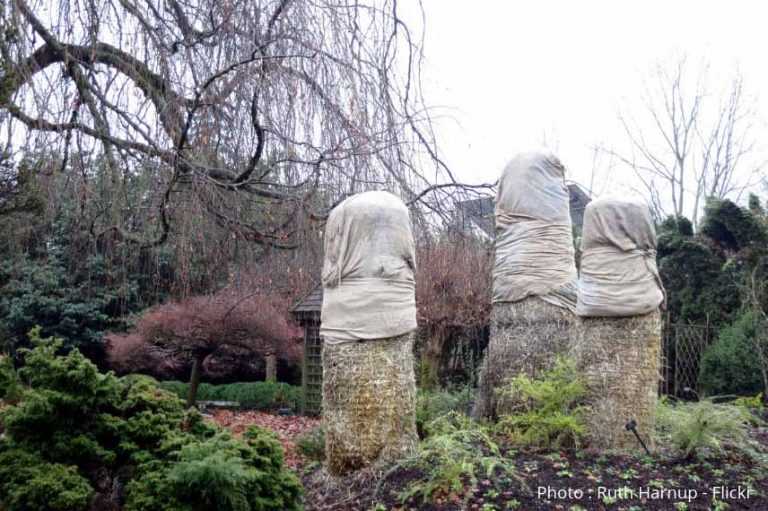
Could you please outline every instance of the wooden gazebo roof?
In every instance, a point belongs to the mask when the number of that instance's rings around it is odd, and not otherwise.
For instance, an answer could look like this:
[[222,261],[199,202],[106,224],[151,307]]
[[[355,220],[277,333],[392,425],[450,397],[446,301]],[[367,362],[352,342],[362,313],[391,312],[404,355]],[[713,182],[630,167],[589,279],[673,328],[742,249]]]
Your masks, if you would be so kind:
[[300,322],[303,320],[319,320],[319,315],[322,307],[323,295],[323,288],[321,284],[317,284],[311,291],[302,298],[296,302],[290,310],[291,314]]

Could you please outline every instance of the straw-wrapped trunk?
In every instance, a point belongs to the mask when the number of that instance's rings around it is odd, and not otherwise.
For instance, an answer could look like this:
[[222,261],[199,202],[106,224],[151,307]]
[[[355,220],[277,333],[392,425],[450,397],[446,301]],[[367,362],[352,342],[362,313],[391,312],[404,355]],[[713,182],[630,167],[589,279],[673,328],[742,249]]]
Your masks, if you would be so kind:
[[587,430],[591,446],[604,449],[642,452],[642,447],[633,433],[626,428],[628,421],[634,420],[641,439],[650,449],[652,445],[660,372],[661,340],[661,315],[659,309],[645,315],[626,317],[587,317],[579,319],[578,332],[572,350],[572,354],[587,383],[589,409],[586,414]]
[[390,462],[414,454],[418,440],[415,421],[415,377],[413,359],[414,332],[386,339],[325,345],[323,353],[323,417],[326,439],[326,459],[329,472],[336,475],[344,474],[373,464]]
[[551,304],[538,297],[529,297],[517,302],[494,304],[491,312],[490,337],[489,344],[480,371],[479,390],[473,413],[476,418],[495,418],[506,413],[497,398],[497,391],[511,378],[521,373],[534,377],[543,371],[551,368],[557,356],[568,352],[574,332],[576,318],[571,311]]

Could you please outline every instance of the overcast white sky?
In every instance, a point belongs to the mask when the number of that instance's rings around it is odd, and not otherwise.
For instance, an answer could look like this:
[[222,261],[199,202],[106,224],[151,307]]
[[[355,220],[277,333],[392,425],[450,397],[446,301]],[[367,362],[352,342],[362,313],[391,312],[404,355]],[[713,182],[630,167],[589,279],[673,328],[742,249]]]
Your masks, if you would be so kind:
[[[768,31],[765,27],[768,9],[763,1],[597,1],[423,0],[426,13],[425,65],[423,72],[426,99],[444,116],[439,122],[437,135],[448,164],[466,181],[494,181],[507,161],[517,152],[540,147],[545,139],[567,167],[570,178],[588,185],[592,166],[591,146],[600,143],[619,148],[626,142],[616,116],[622,105],[636,108],[651,70],[659,62],[672,62],[683,53],[695,65],[706,59],[710,66],[709,81],[713,89],[727,86],[738,68],[743,75],[746,92],[758,98],[760,139],[765,132],[766,112],[759,100],[762,91],[768,92]],[[629,169],[616,169],[617,174],[595,189],[606,194],[630,194],[616,183],[629,183]]]

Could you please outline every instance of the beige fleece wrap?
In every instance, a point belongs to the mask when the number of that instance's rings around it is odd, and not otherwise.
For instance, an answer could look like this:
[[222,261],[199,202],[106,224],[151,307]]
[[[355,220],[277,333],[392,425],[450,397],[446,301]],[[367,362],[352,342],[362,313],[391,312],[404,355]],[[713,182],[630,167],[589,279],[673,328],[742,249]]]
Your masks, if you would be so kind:
[[408,209],[399,198],[387,192],[375,191],[358,194],[340,203],[331,213],[326,225],[324,244],[325,254],[322,278],[324,293],[321,315],[321,335],[326,343],[335,343],[388,338],[404,334],[416,329],[415,277],[415,248]]
[[644,315],[657,309],[665,300],[664,290],[656,263],[656,234],[648,207],[642,204],[609,199],[600,199],[589,204],[585,211],[581,263],[576,312],[578,316],[601,317]]
[[495,219],[496,223],[495,262],[493,272],[493,303],[516,302],[530,296],[537,296],[549,303],[573,311],[575,307],[575,291],[576,273],[569,206],[569,193],[564,181],[564,168],[557,158],[549,154],[535,153],[525,153],[517,156],[506,166],[500,179],[496,202]]

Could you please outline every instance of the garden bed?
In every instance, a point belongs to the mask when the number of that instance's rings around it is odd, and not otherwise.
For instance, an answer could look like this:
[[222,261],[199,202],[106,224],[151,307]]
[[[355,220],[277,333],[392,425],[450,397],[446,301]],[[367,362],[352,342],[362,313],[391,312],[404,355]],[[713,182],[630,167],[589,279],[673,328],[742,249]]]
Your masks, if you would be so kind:
[[[768,510],[768,466],[732,452],[719,457],[687,460],[665,454],[645,455],[638,445],[638,455],[611,455],[592,450],[567,450],[552,452],[519,449],[502,445],[500,454],[513,467],[515,478],[496,468],[490,476],[481,470],[475,472],[476,485],[464,476],[464,488],[435,492],[429,500],[418,496],[403,498],[413,487],[424,483],[427,474],[421,468],[406,466],[385,470],[364,470],[343,478],[330,478],[320,464],[304,458],[296,449],[296,438],[320,425],[319,419],[293,416],[287,417],[252,411],[217,410],[212,417],[216,422],[238,434],[253,424],[275,431],[286,451],[286,463],[301,476],[305,489],[306,511],[376,510],[405,511],[513,510],[619,510],[628,511],[651,510]],[[751,435],[768,450],[768,429],[754,427]],[[488,454],[478,447],[478,457]]]
[[[419,484],[426,474],[421,470],[412,468],[396,470],[379,481],[376,474],[359,474],[329,485],[318,468],[303,475],[306,511],[373,510],[378,505],[380,510],[510,510],[632,510],[709,510],[768,509],[768,468],[736,456],[728,456],[704,461],[663,458],[601,455],[597,452],[583,451],[548,453],[524,452],[505,448],[501,454],[513,462],[517,475],[529,486],[527,491],[518,480],[495,473],[490,477],[478,472],[479,484],[468,494],[463,491],[440,492],[425,502],[419,496],[404,501],[401,497],[414,484]],[[712,487],[723,487],[733,492],[730,497],[713,495]],[[766,434],[761,432],[762,441],[766,442]],[[465,489],[472,486],[468,480]]]

